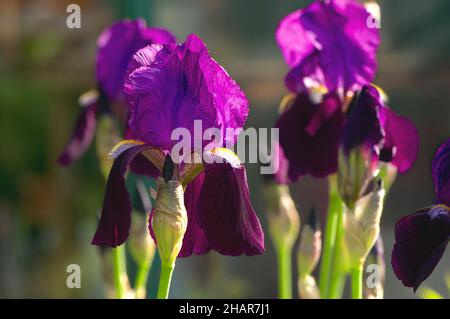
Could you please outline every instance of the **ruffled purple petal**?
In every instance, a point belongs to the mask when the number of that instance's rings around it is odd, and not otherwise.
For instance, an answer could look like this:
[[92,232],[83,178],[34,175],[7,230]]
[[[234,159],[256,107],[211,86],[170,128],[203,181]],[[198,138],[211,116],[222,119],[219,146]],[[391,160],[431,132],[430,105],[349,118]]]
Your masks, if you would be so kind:
[[[141,145],[133,146],[126,149],[115,159],[108,177],[105,193],[101,216],[96,232],[92,241],[94,245],[114,247],[122,244],[128,237],[131,220],[131,212],[132,208],[126,184],[125,176],[128,170],[130,163],[143,151],[152,147],[148,145],[142,144]],[[148,162],[150,166],[152,164]]]
[[[383,125],[385,133],[383,148],[380,154],[389,154],[387,160],[397,167],[400,173],[404,173],[409,170],[415,161],[418,153],[419,143],[419,136],[417,130],[412,122],[406,118],[397,114],[387,107],[383,107],[382,110],[384,117]],[[383,160],[383,159],[380,155],[380,159]]]
[[349,153],[354,147],[362,147],[367,150],[371,150],[380,145],[384,140],[385,133],[382,124],[380,116],[380,104],[379,95],[376,89],[370,86],[366,86],[355,96],[349,108],[349,114],[344,124],[342,132],[342,146],[345,153]]
[[[165,150],[170,150],[174,144],[178,142],[171,139],[171,134],[175,128],[187,128],[191,134],[191,146],[194,147],[199,142],[201,148],[206,145],[207,141],[194,141],[194,120],[201,120],[202,127],[201,134],[208,128],[217,128],[221,131],[223,138],[223,143],[227,143],[226,134],[226,128],[238,129],[243,127],[248,114],[248,102],[243,92],[236,83],[217,62],[210,57],[204,44],[196,35],[190,35],[183,45],[155,45],[149,46],[139,51],[134,55],[125,84],[125,91],[131,112],[129,121],[127,134],[132,137]],[[237,136],[233,136],[229,140],[234,143]]]
[[441,258],[450,239],[450,213],[449,208],[443,205],[437,205],[408,216],[404,217],[397,222],[395,232],[396,241],[392,253],[392,265],[395,273],[405,286],[410,287],[416,290],[420,285],[432,272]]
[[178,257],[187,257],[193,254],[199,255],[207,253],[212,248],[202,229],[199,224],[199,213],[197,205],[203,184],[204,178],[204,173],[202,173],[187,185],[184,197],[186,209],[188,214],[188,224],[186,232],[184,236],[182,248]]
[[440,146],[435,155],[432,164],[432,173],[435,191],[436,197],[436,203],[440,204],[444,204],[450,207],[450,138],[445,143]]
[[276,124],[279,129],[279,140],[284,156],[288,162],[288,176],[291,181],[296,181],[300,176],[309,175],[316,177],[323,177],[335,172],[337,169],[337,155],[339,146],[341,129],[344,118],[341,101],[336,95],[330,94],[325,96],[320,104],[314,104],[306,93],[300,93],[293,103],[281,116]]
[[249,255],[254,255],[261,254],[264,250],[264,235],[258,219],[251,205],[245,169],[243,166],[238,167],[234,167],[227,163],[206,164],[203,186],[198,200],[199,218],[199,225],[203,229],[207,239],[212,248],[223,255],[237,256],[242,254]]
[[[328,1],[315,1],[304,9],[296,11],[286,16],[280,23],[276,32],[276,39],[286,62],[293,70],[287,80],[289,89],[298,92],[300,88],[304,87],[303,76],[309,76],[316,80],[323,78],[323,84],[331,91],[335,91],[341,88],[345,90],[355,90],[372,81],[377,68],[376,53],[380,40],[379,30],[375,28],[370,28],[367,24],[370,15],[363,5],[353,0],[332,0]],[[294,74],[301,75],[293,78]]]
[[58,163],[65,166],[70,164],[74,161],[78,160],[86,151],[92,143],[95,134],[96,128],[96,120],[97,100],[93,100],[90,104],[83,107],[76,122],[72,135],[68,143],[63,151],[60,155],[58,159]]
[[117,100],[122,94],[124,79],[130,60],[136,51],[148,45],[155,43],[163,44],[174,43],[175,39],[171,33],[163,29],[157,28],[147,28],[144,20],[139,19],[135,20],[125,20],[115,23],[103,31],[98,39],[97,66],[97,81],[107,96],[110,101]]

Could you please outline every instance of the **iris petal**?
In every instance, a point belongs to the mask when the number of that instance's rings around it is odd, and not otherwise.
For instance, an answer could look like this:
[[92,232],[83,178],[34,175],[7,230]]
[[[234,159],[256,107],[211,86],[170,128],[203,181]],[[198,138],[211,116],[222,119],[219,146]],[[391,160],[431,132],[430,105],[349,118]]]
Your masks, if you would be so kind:
[[288,172],[288,176],[291,181],[297,180],[300,176],[309,175],[316,177],[323,177],[335,172],[337,169],[337,155],[340,139],[340,134],[344,116],[340,100],[336,95],[330,94],[325,96],[320,104],[314,104],[306,93],[300,93],[292,104],[281,116],[276,125],[279,130],[280,143],[285,157],[289,164]]
[[[186,128],[194,138],[194,120],[201,120],[203,130],[210,128],[218,128],[224,138],[223,143],[228,142],[225,129],[230,128],[237,129],[243,127],[248,114],[248,102],[243,92],[222,67],[209,56],[207,49],[203,42],[195,35],[190,35],[184,44],[176,46],[172,45],[161,46],[157,45],[149,46],[137,52],[130,65],[129,74],[126,79],[125,90],[131,113],[128,128],[128,135],[169,151],[177,141],[172,140],[171,136],[174,129]],[[201,146],[205,146],[210,141],[200,141]],[[230,142],[234,143],[237,136],[232,136]],[[196,146],[195,140],[191,140],[191,146]]]
[[60,155],[58,159],[59,164],[64,165],[70,165],[73,161],[77,160],[84,154],[91,144],[94,137],[97,124],[96,117],[97,103],[97,99],[90,101],[90,104],[83,107],[76,122],[72,135],[68,143],[63,151]]
[[[101,216],[97,230],[92,241],[94,245],[114,247],[122,244],[128,237],[131,220],[131,212],[132,208],[128,191],[126,187],[126,183],[125,176],[132,161],[143,151],[152,147],[144,144],[139,144],[128,148],[118,155],[114,162],[108,177],[104,199]],[[152,165],[149,161],[148,165]]]
[[[346,91],[359,89],[363,85],[372,81],[377,68],[376,53],[380,40],[380,34],[378,28],[370,28],[367,23],[370,15],[361,4],[353,0],[331,0],[329,1],[315,1],[304,9],[296,11],[286,16],[280,23],[276,32],[276,39],[281,50],[284,58],[293,71],[286,81],[290,90],[298,91],[303,85],[303,76],[307,75],[315,80],[323,78],[322,82],[331,92],[341,88]],[[292,77],[295,73],[302,76]]]
[[381,108],[384,113],[384,126],[385,136],[383,148],[384,151],[389,150],[391,157],[389,160],[393,165],[397,167],[400,173],[404,173],[409,170],[415,161],[417,156],[419,144],[419,138],[417,130],[412,122],[406,118],[397,114],[387,107]]
[[163,44],[176,42],[174,36],[164,29],[154,28],[147,28],[144,20],[139,19],[135,20],[123,20],[112,25],[103,31],[98,40],[97,67],[97,81],[111,101],[117,100],[122,93],[124,80],[130,60],[135,52],[149,44],[156,43]]
[[450,213],[449,208],[443,205],[437,205],[408,216],[404,217],[397,222],[395,230],[395,237],[396,241],[392,253],[392,266],[398,278],[402,281],[405,286],[410,287],[416,290],[419,286],[432,272],[441,258],[450,239]]
[[436,197],[436,202],[444,204],[450,207],[450,138],[437,150],[432,163],[432,172]]
[[264,250],[264,235],[258,219],[251,205],[245,168],[242,166],[236,167],[227,162],[223,163],[208,164],[205,168],[203,186],[198,201],[199,224],[204,231],[209,243],[214,250],[224,255],[237,256],[242,254],[249,255],[261,254]]

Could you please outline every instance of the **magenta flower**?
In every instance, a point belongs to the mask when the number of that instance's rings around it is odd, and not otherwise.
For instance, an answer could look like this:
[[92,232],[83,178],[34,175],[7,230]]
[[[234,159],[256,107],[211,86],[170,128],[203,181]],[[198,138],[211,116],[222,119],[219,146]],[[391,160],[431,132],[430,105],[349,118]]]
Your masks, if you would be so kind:
[[[121,102],[123,99],[123,88],[124,80],[129,62],[136,51],[150,44],[156,43],[165,44],[175,42],[175,38],[167,31],[163,29],[146,27],[145,21],[141,19],[137,20],[124,20],[115,23],[102,32],[98,40],[98,49],[96,61],[96,74],[99,91],[97,94],[90,94],[89,98],[80,99],[80,103],[83,108],[78,118],[72,135],[67,145],[58,160],[61,165],[68,165],[82,156],[91,144],[96,131],[96,117],[102,113],[110,111],[109,102]],[[126,108],[123,112],[127,112]]]
[[309,6],[287,15],[280,23],[276,32],[276,39],[286,62],[291,69],[286,78],[286,84],[289,90],[295,93],[303,91],[309,87],[311,83],[315,85],[319,84],[331,91],[338,91],[343,93],[360,89],[362,85],[372,83],[377,68],[376,53],[380,40],[379,29],[368,26],[367,22],[370,17],[369,12],[356,0],[330,0],[322,1],[316,0]]
[[[127,138],[132,139],[119,144],[112,152],[115,160],[108,179],[100,222],[92,244],[113,247],[121,244],[127,239],[130,224],[131,206],[128,192],[125,185],[125,174],[134,158],[141,157],[139,172],[154,177],[161,176],[164,162],[175,143],[171,138],[173,130],[179,128],[187,129],[194,136],[194,120],[201,120],[203,128],[217,128],[221,133],[229,129],[241,129],[248,116],[248,102],[242,90],[220,65],[211,58],[205,45],[196,35],[190,35],[184,44],[151,45],[139,50],[131,61],[125,82],[125,91],[130,110]],[[199,142],[200,149],[195,149],[195,153],[203,152],[204,158],[224,160],[213,164],[210,160],[194,164],[184,160],[174,166],[185,189],[185,203],[188,215],[188,225],[179,257],[184,257],[193,254],[203,254],[212,249],[224,255],[255,255],[264,251],[264,236],[258,219],[251,205],[245,169],[235,154],[226,149],[218,148],[206,150],[204,141],[193,140],[192,146]],[[235,135],[229,139],[224,138],[223,142],[234,143]],[[183,154],[183,160],[192,154]]]
[[[307,93],[299,93],[295,100],[281,116],[276,125],[280,130],[280,144],[287,162],[288,169],[279,171],[278,175],[287,175],[285,182],[294,181],[307,174],[316,177],[324,177],[337,171],[338,153],[339,148],[342,147],[345,154],[355,147],[361,146],[364,151],[372,156],[374,166],[379,161],[388,162],[397,167],[400,173],[405,173],[413,164],[417,156],[419,139],[418,134],[413,124],[407,119],[397,114],[384,105],[377,90],[371,86],[365,86],[353,99],[345,115],[337,94],[327,93],[319,104],[313,103]],[[283,181],[283,177],[278,179]]]
[[403,283],[407,287],[412,287],[415,291],[420,285],[432,272],[438,263],[444,253],[450,238],[450,138],[437,150],[432,163],[432,173],[436,196],[435,205],[421,210],[413,214],[403,217],[396,223],[395,234],[396,241],[392,253],[392,266],[396,275]]

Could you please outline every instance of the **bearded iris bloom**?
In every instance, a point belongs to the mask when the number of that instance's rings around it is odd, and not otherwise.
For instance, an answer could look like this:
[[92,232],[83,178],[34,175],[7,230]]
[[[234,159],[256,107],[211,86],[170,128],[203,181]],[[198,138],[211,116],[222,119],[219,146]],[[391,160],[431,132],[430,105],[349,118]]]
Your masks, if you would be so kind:
[[276,32],[276,38],[282,54],[290,69],[286,77],[286,86],[293,93],[292,98],[285,108],[276,125],[280,131],[281,161],[286,169],[280,170],[277,176],[278,181],[284,183],[295,181],[302,176],[324,177],[336,172],[341,129],[345,118],[344,114],[347,106],[347,97],[352,95],[363,86],[370,83],[374,78],[377,67],[376,53],[380,40],[379,29],[369,28],[366,22],[370,15],[363,5],[353,0],[330,0],[328,1],[315,1],[309,6],[287,15],[280,23]]
[[[133,165],[141,174],[154,177],[162,176],[168,156],[176,142],[170,138],[174,129],[184,128],[193,133],[195,120],[202,120],[203,127],[216,128],[223,133],[227,128],[238,129],[243,127],[248,115],[248,102],[243,92],[237,84],[219,64],[211,58],[205,45],[197,36],[191,34],[183,44],[153,44],[138,51],[131,60],[125,81],[124,90],[130,113],[126,135],[128,139],[118,144],[111,153],[115,160],[108,178],[100,222],[92,243],[96,245],[115,247],[122,244],[128,237],[131,215],[131,205],[125,182],[126,171]],[[235,154],[224,148],[205,149],[205,141],[200,141],[201,146],[190,154],[183,154],[182,160],[174,165],[174,176],[184,188],[184,198],[188,222],[179,257],[201,254],[214,250],[225,255],[255,255],[264,252],[264,236],[258,219],[251,205],[245,169]],[[210,160],[191,161],[201,153]],[[150,223],[150,233],[154,231]]]
[[[125,20],[115,23],[103,31],[97,41],[96,76],[98,90],[90,91],[82,96],[79,101],[82,108],[69,141],[58,160],[61,165],[68,165],[82,156],[91,144],[94,137],[97,125],[97,117],[114,110],[118,118],[125,121],[128,112],[123,102],[123,85],[129,62],[136,51],[150,44],[157,43],[163,44],[176,42],[174,36],[164,29],[147,27],[143,19]],[[110,104],[117,103],[115,108]]]
[[395,237],[396,241],[392,253],[392,266],[396,275],[403,283],[407,287],[412,287],[415,291],[426,278],[431,274],[443,255],[450,239],[450,138],[437,150],[432,163],[432,173],[436,197],[435,204],[430,207],[422,209],[415,213],[402,218],[397,222],[395,230]]

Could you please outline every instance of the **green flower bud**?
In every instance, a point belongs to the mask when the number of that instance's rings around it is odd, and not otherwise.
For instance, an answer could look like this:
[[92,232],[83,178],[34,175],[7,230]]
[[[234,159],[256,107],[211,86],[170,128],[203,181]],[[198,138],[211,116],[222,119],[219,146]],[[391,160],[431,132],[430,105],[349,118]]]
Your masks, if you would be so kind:
[[[315,222],[313,223],[308,222],[303,228],[301,233],[299,247],[297,256],[298,274],[300,278],[306,277],[312,273],[317,265],[320,258],[322,241],[321,240],[321,231],[315,228]],[[312,216],[316,213],[312,212],[310,216]],[[311,221],[315,217],[310,218]]]
[[304,277],[300,277],[298,281],[298,289],[299,295],[301,299],[320,299],[320,292],[315,279],[312,275],[308,275]]
[[148,214],[144,215],[133,211],[132,217],[132,221],[128,243],[130,249],[130,253],[135,262],[139,265],[145,262],[151,262],[153,259],[156,250],[156,246],[149,233],[147,225]]
[[163,265],[172,267],[181,249],[183,240],[187,227],[187,212],[184,203],[184,195],[183,188],[180,182],[176,180],[165,181],[162,177],[157,180],[158,188],[154,213],[152,220],[152,227],[156,240],[158,251]]
[[290,195],[288,186],[276,184],[275,182],[266,182],[263,187],[263,193],[266,201],[269,229],[272,239],[277,247],[283,245],[286,247],[292,247],[299,233],[300,227],[300,217],[295,204],[291,196]]
[[373,180],[369,187],[370,191],[356,202],[353,209],[346,208],[344,215],[344,226],[345,230],[344,239],[344,245],[350,265],[362,265],[379,235],[380,227],[380,221],[383,205],[385,190],[383,189],[381,180]]
[[338,161],[338,178],[339,192],[342,199],[348,207],[353,208],[355,204],[364,192],[369,182],[373,178],[374,172],[373,165],[364,154],[364,153],[358,146],[350,151],[348,155],[345,155],[342,149],[339,150]]

